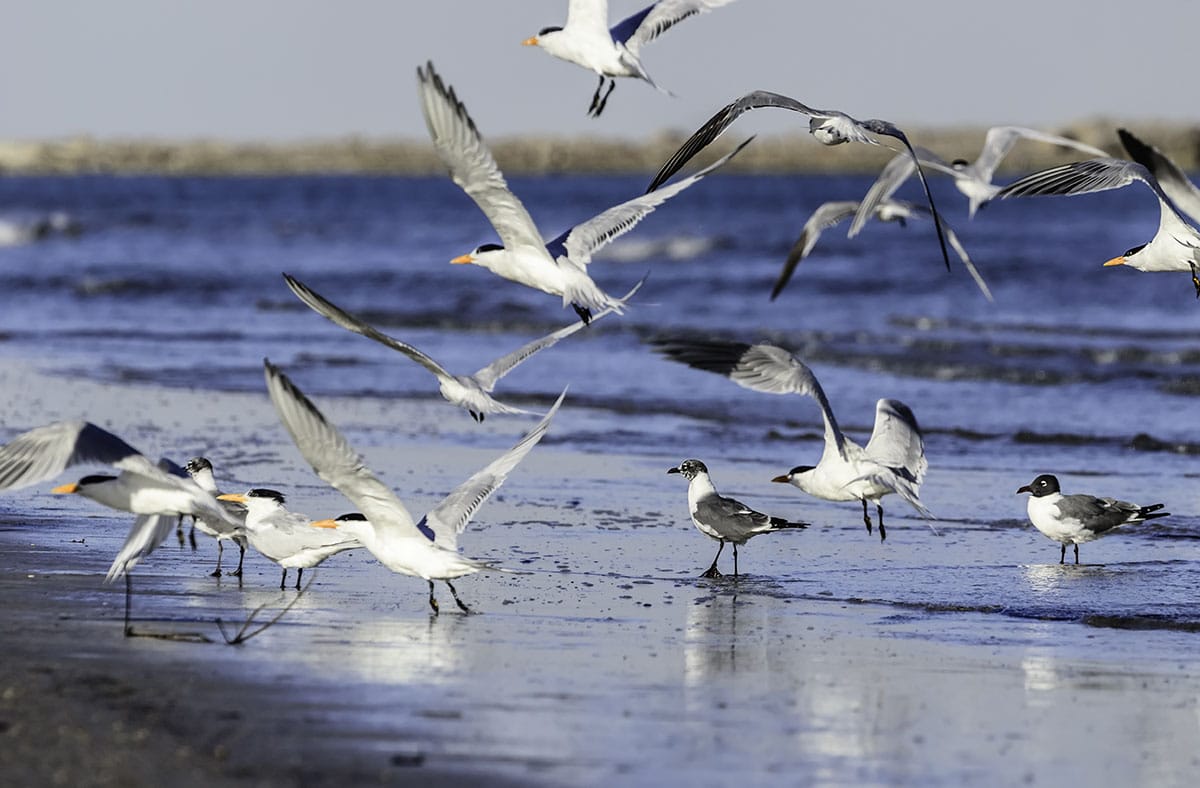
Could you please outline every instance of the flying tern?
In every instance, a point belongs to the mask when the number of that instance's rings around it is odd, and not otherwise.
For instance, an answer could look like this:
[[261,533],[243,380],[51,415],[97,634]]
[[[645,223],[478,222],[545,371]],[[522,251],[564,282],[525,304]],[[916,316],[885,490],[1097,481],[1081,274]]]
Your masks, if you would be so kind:
[[660,351],[673,360],[723,375],[745,388],[772,394],[800,394],[814,398],[820,408],[824,423],[824,451],[816,466],[798,466],[771,481],[790,484],[815,497],[831,501],[861,501],[866,529],[871,533],[872,525],[867,506],[869,500],[876,503],[881,541],[886,538],[881,498],[894,492],[926,518],[934,517],[919,500],[919,488],[928,466],[921,432],[911,409],[895,399],[880,399],[877,404],[874,429],[865,449],[845,436],[840,429],[828,401],[816,377],[806,365],[783,348],[774,345],[672,338],[653,341]]
[[703,534],[720,542],[718,551],[710,568],[701,575],[706,578],[714,578],[723,576],[717,567],[717,562],[727,540],[733,545],[734,565],[734,577],[738,577],[738,548],[755,535],[787,529],[804,529],[808,523],[794,522],[760,513],[734,499],[722,496],[717,491],[703,462],[696,459],[688,459],[666,472],[680,474],[689,481],[688,494],[689,511],[694,525]]
[[[482,422],[487,414],[530,414],[530,411],[507,405],[496,400],[491,395],[496,384],[500,379],[536,353],[550,347],[584,327],[584,323],[576,322],[526,344],[514,351],[501,357],[470,375],[456,375],[449,372],[435,360],[415,347],[381,332],[359,317],[340,308],[285,272],[284,277],[292,291],[309,307],[332,322],[346,329],[372,339],[405,355],[425,368],[436,377],[442,396],[453,405],[466,409],[477,422]],[[640,282],[619,301],[624,304],[642,286]],[[614,311],[612,306],[595,315],[592,319],[596,320]]]
[[[638,78],[667,94],[647,73],[640,60],[640,48],[679,22],[687,18],[727,4],[733,0],[660,0],[625,19],[610,29],[608,25],[608,0],[569,0],[566,25],[545,27],[521,43],[527,46],[538,46],[554,57],[576,64],[597,74],[600,79],[587,112],[590,116],[599,118],[616,83],[615,77]],[[609,88],[604,92],[606,80]]]
[[1117,189],[1138,181],[1145,183],[1159,200],[1160,224],[1157,232],[1149,242],[1130,248],[1121,255],[1102,264],[1106,267],[1123,265],[1145,272],[1190,272],[1197,297],[1200,298],[1200,232],[1182,216],[1160,186],[1154,175],[1142,164],[1120,159],[1105,158],[1087,160],[1051,168],[1027,175],[1002,188],[997,194],[998,198],[1041,195],[1077,195]]
[[493,226],[502,243],[487,243],[450,261],[455,264],[475,263],[502,277],[562,298],[563,306],[571,305],[586,324],[594,312],[609,308],[621,314],[624,303],[604,293],[588,274],[588,266],[595,252],[636,225],[656,207],[726,162],[749,141],[705,170],[672,184],[658,193],[638,196],[571,228],[547,244],[520,200],[512,193],[466,109],[430,64],[416,70],[422,109],[438,155],[449,170],[453,180],[472,198]]
[[287,510],[283,493],[267,488],[253,488],[243,494],[222,494],[217,499],[242,504],[245,508],[245,532],[251,546],[282,568],[280,590],[285,589],[288,569],[297,568],[295,588],[300,589],[303,570],[317,566],[329,557],[344,551],[364,547],[359,541],[347,533],[336,534],[315,526],[313,521],[305,515]]
[[1067,544],[1074,546],[1075,563],[1079,564],[1079,544],[1095,540],[1120,526],[1168,516],[1168,512],[1159,511],[1165,506],[1161,503],[1143,506],[1110,498],[1101,498],[1085,494],[1062,495],[1058,479],[1054,475],[1041,474],[1030,484],[1018,488],[1017,493],[1031,493],[1027,505],[1028,515],[1033,525],[1044,535],[1061,544],[1060,564],[1065,563]]
[[367,520],[346,522],[320,521],[317,527],[332,528],[356,537],[381,563],[394,572],[421,578],[429,583],[429,603],[436,616],[439,608],[434,593],[434,580],[444,580],[459,608],[468,613],[469,609],[460,599],[450,580],[484,570],[505,571],[491,563],[465,557],[458,552],[457,539],[476,512],[546,432],[565,395],[565,390],[541,421],[509,451],[461,484],[419,521],[415,521],[399,498],[375,476],[341,433],[333,426],[283,372],[264,360],[268,393],[285,427],[314,472],[360,508]]
[[[841,111],[812,109],[794,98],[767,91],[754,91],[730,103],[720,110],[703,125],[669,158],[649,185],[647,192],[652,193],[685,165],[689,160],[714,141],[744,113],[755,109],[776,107],[801,113],[809,118],[809,131],[817,141],[829,146],[852,142],[893,147],[876,138],[890,138],[900,142],[904,151],[910,156],[920,180],[932,214],[946,269],[950,270],[950,262],[941,222],[916,152],[903,131],[888,121],[876,119],[858,120]],[[872,216],[873,206],[866,206],[859,209],[855,219],[864,222]]]

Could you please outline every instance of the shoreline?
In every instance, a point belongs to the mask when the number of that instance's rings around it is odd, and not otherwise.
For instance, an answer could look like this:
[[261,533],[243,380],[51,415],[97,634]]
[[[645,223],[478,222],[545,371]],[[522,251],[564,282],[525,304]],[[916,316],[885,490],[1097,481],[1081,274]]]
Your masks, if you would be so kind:
[[[0,175],[149,174],[185,176],[341,174],[351,175],[442,176],[445,171],[428,140],[352,137],[289,142],[218,140],[97,139],[86,135],[62,139],[22,141],[0,140]],[[646,174],[655,172],[688,136],[686,130],[661,131],[640,141],[609,137],[503,137],[489,141],[500,167],[509,175],[592,174]],[[893,153],[885,149],[864,150],[862,146],[827,147],[814,143],[806,134],[762,135],[725,168],[728,173],[828,174],[875,174]],[[1115,130],[1126,125],[1189,171],[1200,168],[1200,125],[1180,123],[1091,119],[1046,129],[1102,148],[1117,156],[1124,154]],[[930,148],[947,160],[976,158],[987,127],[916,129],[908,131],[913,144]],[[1019,145],[1001,166],[1001,172],[1029,171],[1076,159],[1045,145]],[[714,158],[745,137],[734,129],[703,160]]]

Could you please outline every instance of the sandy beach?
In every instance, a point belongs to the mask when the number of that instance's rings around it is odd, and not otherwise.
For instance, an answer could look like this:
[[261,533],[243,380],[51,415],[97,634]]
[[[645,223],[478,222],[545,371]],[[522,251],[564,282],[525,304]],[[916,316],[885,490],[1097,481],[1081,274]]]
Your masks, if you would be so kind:
[[[1188,785],[1200,767],[1193,745],[1200,723],[1200,675],[1189,630],[1099,619],[1116,601],[1190,556],[1177,541],[1155,540],[1123,550],[1118,564],[1059,568],[1053,546],[1019,523],[940,522],[937,537],[921,521],[896,516],[884,545],[866,535],[854,510],[762,493],[764,468],[747,461],[713,470],[724,488],[761,507],[812,520],[810,529],[758,538],[742,549],[740,580],[698,580],[715,547],[686,522],[683,485],[664,470],[679,459],[566,451],[554,444],[553,429],[462,538],[466,553],[530,573],[466,577],[457,587],[479,614],[429,616],[423,582],[388,573],[363,551],[338,555],[316,571],[313,583],[278,624],[240,646],[224,646],[216,621],[240,622],[259,604],[276,611],[296,594],[277,590],[278,569],[260,556],[248,556],[244,580],[209,577],[216,546],[202,539],[196,553],[170,540],[134,572],[134,618],[138,630],[202,634],[210,644],[122,636],[122,587],[101,582],[128,524],[121,516],[35,488],[0,498],[0,580],[7,641],[0,680],[0,766],[9,784],[182,784],[327,785],[355,783],[619,784],[1056,785],[1070,779],[1096,784]],[[350,508],[305,468],[262,394],[222,394],[49,379],[24,362],[7,361],[0,375],[4,425],[39,423],[85,413],[148,452],[209,454],[225,487],[269,484],[289,492],[294,509],[326,517]],[[509,443],[514,424],[488,421],[470,446],[452,437],[477,428],[436,402],[324,398],[320,404],[417,511]],[[994,607],[1030,601],[1079,606],[1073,618],[996,615]],[[939,612],[908,598],[922,582],[957,586]],[[562,429],[580,428],[588,410],[563,411]],[[1114,540],[1086,550],[1085,555],[1114,557]],[[949,486],[972,483],[969,470],[950,470]]]

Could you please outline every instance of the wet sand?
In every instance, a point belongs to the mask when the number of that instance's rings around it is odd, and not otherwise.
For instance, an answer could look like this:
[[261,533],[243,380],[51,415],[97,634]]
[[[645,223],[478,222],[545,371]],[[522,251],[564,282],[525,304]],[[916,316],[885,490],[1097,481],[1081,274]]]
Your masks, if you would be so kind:
[[[442,616],[431,618],[422,581],[390,574],[363,551],[334,556],[315,573],[314,582],[278,624],[241,646],[224,646],[215,620],[240,621],[262,603],[274,611],[296,595],[278,590],[278,568],[259,556],[248,556],[244,580],[209,577],[216,546],[202,539],[196,552],[171,540],[134,572],[136,628],[203,634],[215,643],[169,642],[121,635],[122,588],[101,582],[130,521],[77,499],[50,497],[44,485],[0,497],[0,591],[6,641],[0,674],[0,768],[11,782],[29,784],[333,784],[391,782],[577,785],[615,784],[1010,784],[1191,785],[1200,771],[1200,665],[1190,628],[1104,618],[1134,596],[1152,594],[1168,609],[1197,612],[1192,590],[1170,586],[1171,567],[1194,559],[1192,542],[1119,535],[1082,547],[1085,567],[1057,566],[1057,548],[1019,520],[1024,505],[986,471],[936,462],[924,496],[934,509],[977,516],[938,521],[939,536],[892,505],[886,544],[865,533],[856,507],[816,503],[764,481],[777,469],[753,458],[708,458],[721,490],[766,511],[810,520],[809,530],[756,537],[741,551],[742,579],[699,580],[717,547],[689,525],[682,480],[664,473],[683,456],[626,456],[610,445],[583,452],[554,443],[555,434],[589,429],[593,417],[568,400],[554,428],[463,535],[464,552],[530,573],[475,575],[456,584],[477,615],[461,616],[442,587]],[[16,361],[0,372],[0,421],[11,430],[85,414],[148,453],[208,454],[229,490],[265,483],[291,494],[292,508],[326,517],[352,508],[313,477],[279,425],[264,394],[215,394],[48,379]],[[318,403],[416,513],[509,445],[530,422],[495,419],[480,426],[441,403],[318,398]],[[966,507],[971,490],[990,490]]]

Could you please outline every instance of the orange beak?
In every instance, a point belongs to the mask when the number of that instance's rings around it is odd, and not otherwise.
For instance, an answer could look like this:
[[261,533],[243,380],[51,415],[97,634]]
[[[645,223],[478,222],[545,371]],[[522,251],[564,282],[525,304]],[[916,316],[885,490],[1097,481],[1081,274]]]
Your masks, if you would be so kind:
[[451,264],[466,264],[473,263],[475,258],[470,254],[465,254],[450,260]]
[[78,483],[70,483],[56,487],[51,490],[51,493],[56,494],[75,494],[78,490]]
[[1126,259],[1124,256],[1120,256],[1109,260],[1103,263],[1103,267],[1106,267],[1123,265],[1126,263]]
[[538,45],[538,36],[531,36],[522,42],[522,46],[534,46]]
[[324,519],[310,523],[313,527],[331,529],[336,529],[338,525],[337,521],[333,519]]
[[246,503],[246,496],[243,494],[225,494],[217,496],[217,500],[229,501],[244,504]]

